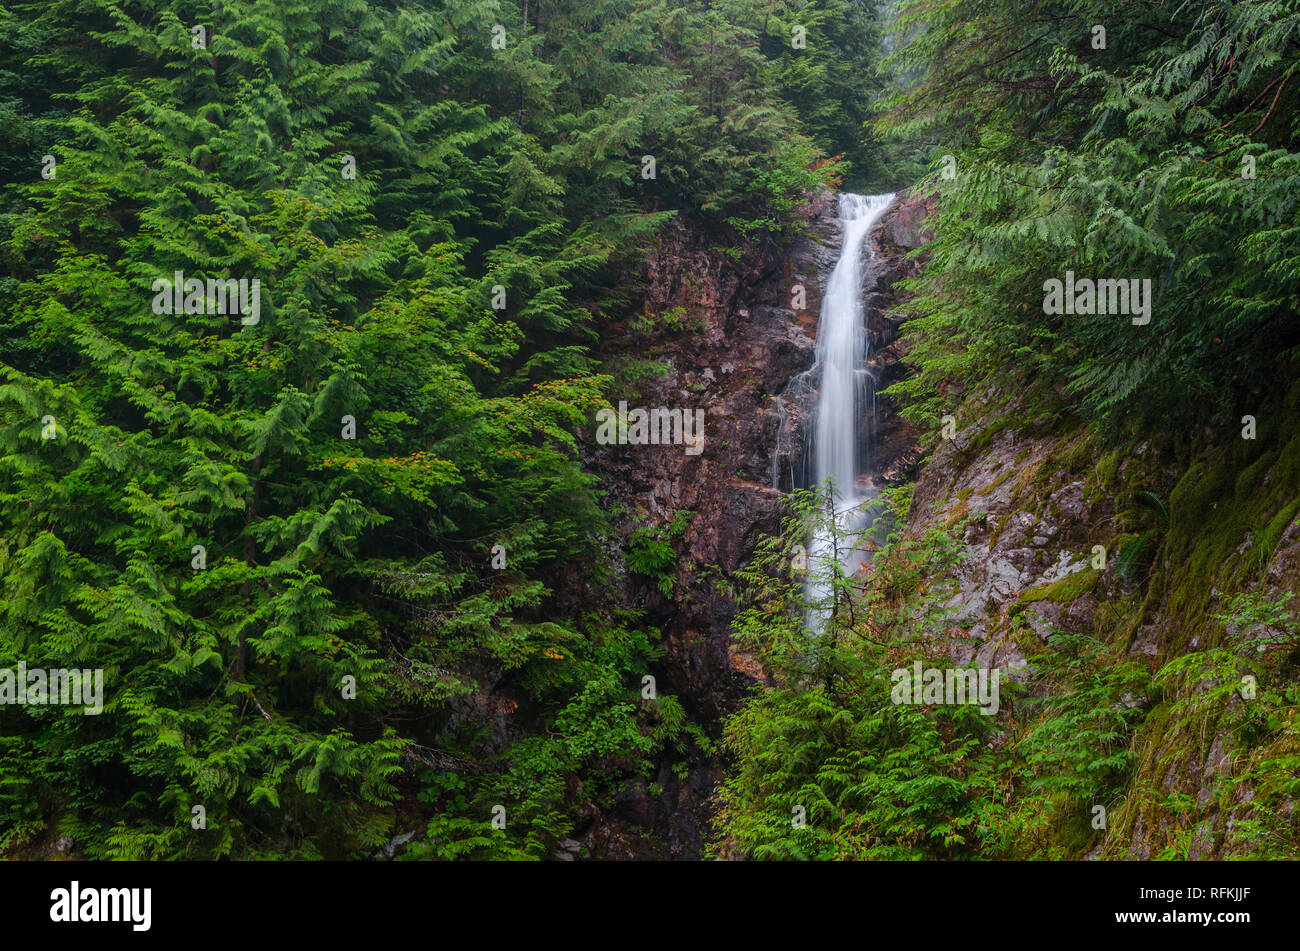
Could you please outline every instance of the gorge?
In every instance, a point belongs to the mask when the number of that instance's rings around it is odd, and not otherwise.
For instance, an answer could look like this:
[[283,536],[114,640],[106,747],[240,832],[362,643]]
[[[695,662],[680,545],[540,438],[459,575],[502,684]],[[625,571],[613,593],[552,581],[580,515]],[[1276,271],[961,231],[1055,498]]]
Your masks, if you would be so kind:
[[[129,4],[16,2],[0,15],[0,670],[102,672],[102,708],[89,717],[69,703],[0,704],[0,856],[154,860],[776,859],[781,860],[1300,858],[1300,82],[1300,13],[1292,0],[1110,4],[1005,0],[294,0],[284,3],[135,0]],[[931,688],[894,702],[890,674],[902,671]]]

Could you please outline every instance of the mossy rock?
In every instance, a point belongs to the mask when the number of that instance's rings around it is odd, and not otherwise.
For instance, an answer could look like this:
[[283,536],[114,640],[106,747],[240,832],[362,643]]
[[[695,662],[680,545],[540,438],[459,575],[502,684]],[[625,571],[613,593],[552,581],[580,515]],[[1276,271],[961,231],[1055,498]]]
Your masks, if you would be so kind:
[[1115,485],[1121,463],[1124,457],[1124,447],[1119,447],[1101,456],[1094,469],[1098,484],[1103,487],[1111,487]]
[[1239,503],[1244,503],[1253,495],[1261,474],[1276,460],[1277,456],[1275,452],[1269,451],[1260,456],[1255,462],[1245,468],[1238,477],[1235,484],[1235,500]]
[[1070,441],[1065,448],[1054,455],[1059,459],[1062,466],[1068,472],[1072,474],[1082,474],[1094,468],[1095,440],[1093,433],[1086,431],[1081,435]]
[[[1211,615],[1210,590],[1214,586],[1224,593],[1240,588],[1265,568],[1279,537],[1300,512],[1300,499],[1294,494],[1300,482],[1300,434],[1292,436],[1278,451],[1267,451],[1236,468],[1227,457],[1241,451],[1235,446],[1189,468],[1170,493],[1169,504],[1172,520],[1164,551],[1166,574],[1168,615],[1178,629],[1177,649],[1201,628],[1218,631],[1206,619]],[[1247,539],[1253,540],[1250,551],[1239,551]]]
[[989,495],[1016,474],[1017,469],[1013,467],[1007,467],[994,479],[989,483],[979,489],[979,494],[985,496]]
[[1257,553],[1256,558],[1257,565],[1262,569],[1271,558],[1278,540],[1282,534],[1292,523],[1300,512],[1300,497],[1297,497],[1279,511],[1263,530],[1256,535],[1255,544]]
[[1054,582],[1025,590],[1019,595],[1020,603],[1029,603],[1046,600],[1062,605],[1067,605],[1094,589],[1103,574],[1102,570],[1090,566],[1079,571],[1070,574]]

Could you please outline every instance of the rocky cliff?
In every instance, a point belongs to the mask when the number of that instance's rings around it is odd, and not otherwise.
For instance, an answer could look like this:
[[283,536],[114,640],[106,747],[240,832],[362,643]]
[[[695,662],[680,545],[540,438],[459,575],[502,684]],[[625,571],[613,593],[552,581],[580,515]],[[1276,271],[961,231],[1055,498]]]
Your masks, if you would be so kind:
[[1109,819],[1085,840],[1066,843],[1065,853],[1076,857],[1125,859],[1275,857],[1294,847],[1298,735],[1292,717],[1300,652],[1293,649],[1299,629],[1290,602],[1300,574],[1300,385],[1251,410],[1268,425],[1256,431],[1238,425],[1156,438],[1097,433],[1076,420],[1064,395],[1023,379],[954,396],[952,438],[935,438],[917,473],[907,532],[918,538],[929,528],[944,527],[961,537],[965,557],[954,571],[949,653],[959,662],[1023,672],[1031,648],[1053,648],[1062,633],[1088,635],[1104,647],[1105,664],[1133,660],[1150,674],[1150,687],[1124,696],[1122,706],[1143,709],[1135,731],[1119,753],[1129,771],[1121,794],[1103,803]]

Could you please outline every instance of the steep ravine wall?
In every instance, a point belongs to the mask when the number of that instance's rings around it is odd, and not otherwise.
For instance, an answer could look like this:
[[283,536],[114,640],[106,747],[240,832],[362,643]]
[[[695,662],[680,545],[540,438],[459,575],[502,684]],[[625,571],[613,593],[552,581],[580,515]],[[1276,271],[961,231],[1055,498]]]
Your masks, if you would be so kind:
[[[1154,673],[1170,661],[1219,648],[1262,664],[1259,697],[1274,696],[1297,676],[1297,657],[1279,645],[1287,631],[1264,624],[1228,625],[1215,616],[1229,613],[1236,596],[1252,592],[1273,606],[1300,586],[1300,387],[1296,387],[1267,412],[1271,431],[1250,444],[1233,429],[1215,433],[1197,449],[1175,456],[1143,441],[1102,452],[1089,430],[1063,415],[1043,411],[1040,397],[994,389],[968,396],[953,411],[959,425],[954,439],[941,442],[919,467],[908,530],[918,536],[931,526],[946,526],[960,534],[968,556],[952,574],[957,586],[951,630],[953,658],[1008,670],[1025,664],[1026,637],[1048,643],[1057,630],[1093,635]],[[1124,794],[1108,804],[1108,830],[1097,832],[1075,857],[1148,859],[1157,857],[1222,858],[1247,853],[1259,845],[1234,832],[1243,821],[1275,813],[1272,835],[1293,835],[1294,801],[1281,774],[1274,789],[1259,788],[1249,769],[1293,774],[1298,748],[1294,724],[1283,726],[1266,745],[1235,755],[1237,740],[1228,725],[1248,704],[1229,677],[1197,680],[1130,700],[1146,709],[1129,749],[1134,761]],[[1150,564],[1131,581],[1117,571],[1117,553],[1126,542],[1147,531],[1155,534]],[[1147,492],[1168,500],[1168,527],[1134,500]],[[1106,568],[1094,568],[1095,545],[1106,549]]]
[[[1300,384],[1276,394],[1271,405],[1245,408],[1262,421],[1255,439],[1245,439],[1235,413],[1220,426],[1158,438],[1096,434],[1072,415],[1068,400],[1049,388],[1024,380],[984,386],[954,399],[955,436],[937,441],[918,467],[907,531],[918,538],[930,527],[943,526],[960,536],[967,556],[950,576],[955,583],[949,652],[955,660],[1008,670],[1022,667],[1030,640],[1050,647],[1058,631],[1096,636],[1117,658],[1138,661],[1153,675],[1179,658],[1219,668],[1216,674],[1175,680],[1123,701],[1144,709],[1127,749],[1132,763],[1123,792],[1104,804],[1109,815],[1106,827],[1071,845],[1073,857],[1113,859],[1272,857],[1297,854],[1295,791],[1300,762],[1300,735],[1279,700],[1300,674],[1293,604],[1289,623],[1223,621],[1243,594],[1282,611],[1300,579]],[[1118,553],[1142,535],[1151,540],[1137,568],[1120,571]],[[1258,696],[1250,699],[1239,688],[1239,674],[1256,670]],[[1248,749],[1241,744],[1242,722],[1254,736]],[[1105,567],[1096,568],[1096,545],[1104,549]]]

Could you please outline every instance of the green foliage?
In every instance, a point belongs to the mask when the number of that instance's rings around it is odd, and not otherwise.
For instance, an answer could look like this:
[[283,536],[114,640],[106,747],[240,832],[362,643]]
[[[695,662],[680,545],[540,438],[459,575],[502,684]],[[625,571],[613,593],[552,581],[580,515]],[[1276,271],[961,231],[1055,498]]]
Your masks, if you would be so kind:
[[[1299,11],[1285,0],[1246,4],[1161,2],[1123,9],[1123,30],[1111,27],[1106,49],[1091,48],[1091,25],[1104,22],[1095,4],[1074,0],[1029,3],[909,0],[896,21],[895,73],[903,78],[881,127],[931,143],[932,172],[922,187],[938,192],[935,237],[924,273],[911,284],[910,358],[918,372],[892,390],[909,401],[912,418],[928,422],[949,403],[954,385],[977,383],[989,374],[1042,377],[1065,392],[1086,418],[1103,425],[1141,423],[1148,432],[1185,433],[1197,422],[1227,423],[1236,405],[1255,405],[1296,346],[1300,180],[1299,100],[1294,79]],[[1080,278],[1151,279],[1154,301],[1149,325],[1135,327],[1124,314],[1044,314],[1044,281],[1064,278],[1067,268]]]
[[630,536],[626,559],[628,568],[631,572],[654,579],[656,586],[665,597],[671,596],[676,580],[677,555],[672,543],[684,534],[695,514],[688,510],[679,510],[665,527],[642,526],[635,529]]
[[[815,496],[795,495],[784,533],[763,545],[759,564],[745,574],[752,603],[736,620],[736,636],[761,657],[771,678],[727,724],[726,741],[737,766],[718,792],[715,852],[777,859],[1059,858],[1078,854],[1090,843],[1093,805],[1114,803],[1134,763],[1130,743],[1151,699],[1145,668],[1095,638],[1057,632],[1028,658],[1030,664],[1015,679],[1002,672],[1000,712],[992,718],[973,705],[925,706],[894,703],[889,672],[921,659],[928,667],[949,668],[938,636],[949,632],[946,605],[953,591],[942,579],[955,562],[956,539],[942,531],[912,540],[893,527],[873,553],[866,580],[852,581],[859,591],[837,602],[809,599],[804,577],[791,566],[788,553],[813,527],[830,528]],[[905,491],[885,494],[883,519],[901,525],[908,504]],[[1037,635],[1027,631],[1019,644],[1038,643]]]
[[[736,618],[735,633],[762,661],[770,679],[727,727],[736,770],[718,794],[717,853],[757,857],[921,857],[1076,858],[1089,853],[1129,855],[1139,829],[1154,858],[1190,857],[1221,848],[1234,857],[1294,857],[1296,837],[1295,636],[1285,563],[1275,556],[1300,510],[1296,386],[1300,164],[1298,9],[1285,0],[1247,4],[1161,2],[1106,10],[1080,0],[1049,2],[908,0],[893,25],[895,87],[878,130],[924,146],[932,169],[917,189],[936,199],[924,269],[907,283],[903,349],[913,372],[888,392],[926,429],[987,392],[1032,392],[1030,419],[1082,417],[1092,431],[1059,459],[1070,473],[1085,473],[1096,445],[1102,486],[1123,480],[1132,504],[1117,505],[1117,580],[1091,568],[1022,594],[1020,607],[988,622],[1027,654],[1024,688],[986,740],[954,711],[890,706],[882,672],[953,635],[944,615],[945,544],[933,536],[914,560],[885,544],[862,577],[825,564],[812,585],[788,569],[792,550],[819,518],[817,502],[793,502],[799,524],[761,550],[772,558],[745,577],[754,604]],[[1077,278],[1150,279],[1154,295],[1150,324],[1133,324],[1130,314],[1046,314],[1044,282]],[[1089,589],[1110,598],[1128,582],[1145,582],[1116,612],[1103,603],[1089,635],[1024,630],[1022,616],[1041,601],[1072,602]],[[1153,675],[1144,656],[1127,654],[1136,629],[1156,623],[1166,661]],[[1165,473],[1124,459],[1129,450],[1184,467],[1166,496],[1138,485],[1162,485]],[[1004,413],[966,448],[972,453],[1012,420]],[[1239,438],[1243,411],[1261,423],[1257,441]],[[1107,46],[1090,43],[1096,23],[1110,26]],[[1098,806],[1110,813],[1105,836],[1095,823]],[[807,813],[806,827],[790,821],[796,807]]]
[[[425,773],[419,797],[432,813],[422,837],[403,854],[404,859],[546,859],[577,820],[580,803],[571,795],[570,776],[583,776],[585,794],[606,805],[629,773],[651,775],[651,755],[662,752],[681,730],[661,729],[663,720],[680,718],[680,708],[670,696],[659,701],[667,712],[641,710],[637,702],[639,682],[632,680],[656,654],[643,634],[613,629],[566,664],[557,651],[549,660],[556,669],[544,694],[570,698],[547,717],[546,728],[524,737],[478,768],[467,770],[438,769]],[[491,825],[498,815],[503,829]]]
[[1065,576],[1052,583],[1029,589],[1021,593],[1019,600],[1024,603],[1046,600],[1052,601],[1058,604],[1067,605],[1092,589],[1099,582],[1102,572],[1089,566]]
[[851,190],[871,192],[895,190],[917,180],[924,168],[911,144],[882,137],[870,127],[877,116],[888,73],[881,65],[882,35],[891,5],[860,0],[799,0],[764,4],[753,13],[761,17],[760,46],[765,58],[760,73],[785,100],[795,105],[812,140],[826,155],[843,156],[845,178]]
[[1138,581],[1143,579],[1154,557],[1161,533],[1157,530],[1151,529],[1136,535],[1126,537],[1117,550],[1115,566],[1119,576],[1128,581]]
[[[428,855],[543,855],[577,814],[561,791],[577,780],[591,791],[705,740],[667,696],[647,710],[629,693],[653,655],[649,632],[612,609],[597,540],[607,529],[592,476],[579,465],[579,438],[610,384],[589,353],[602,328],[628,316],[631,265],[671,215],[738,217],[787,234],[803,194],[833,173],[760,67],[756,0],[717,8],[645,2],[506,4],[485,0],[233,0],[211,8],[173,0],[13,3],[0,13],[0,182],[0,665],[103,668],[108,702],[99,718],[34,707],[0,709],[0,844],[12,849],[62,830],[91,858],[370,856],[405,823],[428,828],[417,849]],[[226,313],[153,313],[154,281],[180,271],[188,278],[259,280],[262,304],[256,325]],[[577,617],[551,597],[557,576],[572,563],[586,565],[599,612]],[[669,536],[635,538],[629,563],[660,583]],[[486,825],[495,803],[508,807],[508,832]],[[493,49],[489,24],[507,25],[506,48]],[[658,176],[640,178],[645,154],[656,156]],[[190,43],[193,23],[206,26],[206,49]],[[194,806],[205,807],[208,829],[191,829]],[[40,175],[46,151],[58,159],[54,177]]]
[[[1192,744],[1193,755],[1205,755],[1205,737],[1224,736],[1230,756],[1210,784],[1220,821],[1229,823],[1228,850],[1234,857],[1263,859],[1296,858],[1297,821],[1287,805],[1300,789],[1296,771],[1300,764],[1300,741],[1295,726],[1300,704],[1300,690],[1281,659],[1300,642],[1300,629],[1285,610],[1263,606],[1256,597],[1245,595],[1235,599],[1229,611],[1217,618],[1228,627],[1231,640],[1224,645],[1180,655],[1160,669],[1156,681],[1172,699],[1166,712],[1168,734]],[[1186,858],[1205,818],[1205,810],[1189,796],[1158,804],[1171,829],[1161,858]],[[1181,746],[1172,744],[1159,766],[1171,772],[1183,768]],[[1259,624],[1278,624],[1276,630],[1259,632]],[[1259,655],[1277,645],[1284,649]],[[1253,639],[1240,636],[1251,631]]]
[[770,162],[757,172],[754,190],[757,195],[763,196],[770,215],[749,221],[736,217],[727,218],[728,222],[745,236],[761,229],[773,233],[784,243],[802,232],[804,224],[797,216],[796,210],[812,194],[819,190],[836,187],[838,183],[838,166],[833,163],[821,164],[818,160],[818,150],[809,140],[793,138],[778,144],[769,157]]
[[[820,492],[796,492],[782,535],[765,540],[753,565],[742,573],[748,605],[735,622],[736,637],[761,659],[772,678],[726,726],[725,740],[737,766],[717,792],[717,848],[760,859],[901,858],[954,855],[971,835],[976,821],[972,791],[989,781],[982,769],[968,770],[968,758],[989,736],[993,726],[972,706],[931,713],[891,702],[888,669],[899,666],[904,650],[925,651],[920,636],[943,618],[943,591],[928,591],[925,580],[951,559],[951,544],[914,545],[894,530],[872,558],[870,592],[906,605],[890,617],[879,602],[853,596],[869,589],[832,558],[810,560],[805,572],[794,554],[817,529],[829,533],[835,550],[857,548],[868,543],[859,531],[847,531],[846,515],[827,515]],[[884,523],[900,521],[908,496],[898,492],[882,499]],[[808,583],[823,596],[807,596]]]
[[1287,591],[1275,597],[1257,591],[1239,593],[1229,605],[1227,612],[1215,615],[1216,619],[1226,625],[1248,632],[1261,652],[1271,647],[1289,646],[1300,628],[1289,605],[1295,599],[1295,592]]
[[1096,805],[1112,811],[1134,766],[1135,756],[1130,747],[1135,730],[1142,723],[1154,692],[1146,668],[1090,635],[1075,635],[1053,632],[1048,645],[1028,658],[1037,672],[1023,706],[1026,724],[1011,750],[1009,804],[1005,811],[995,810],[998,821],[989,825],[987,848],[989,857],[1063,859],[1079,852],[1096,838]]

